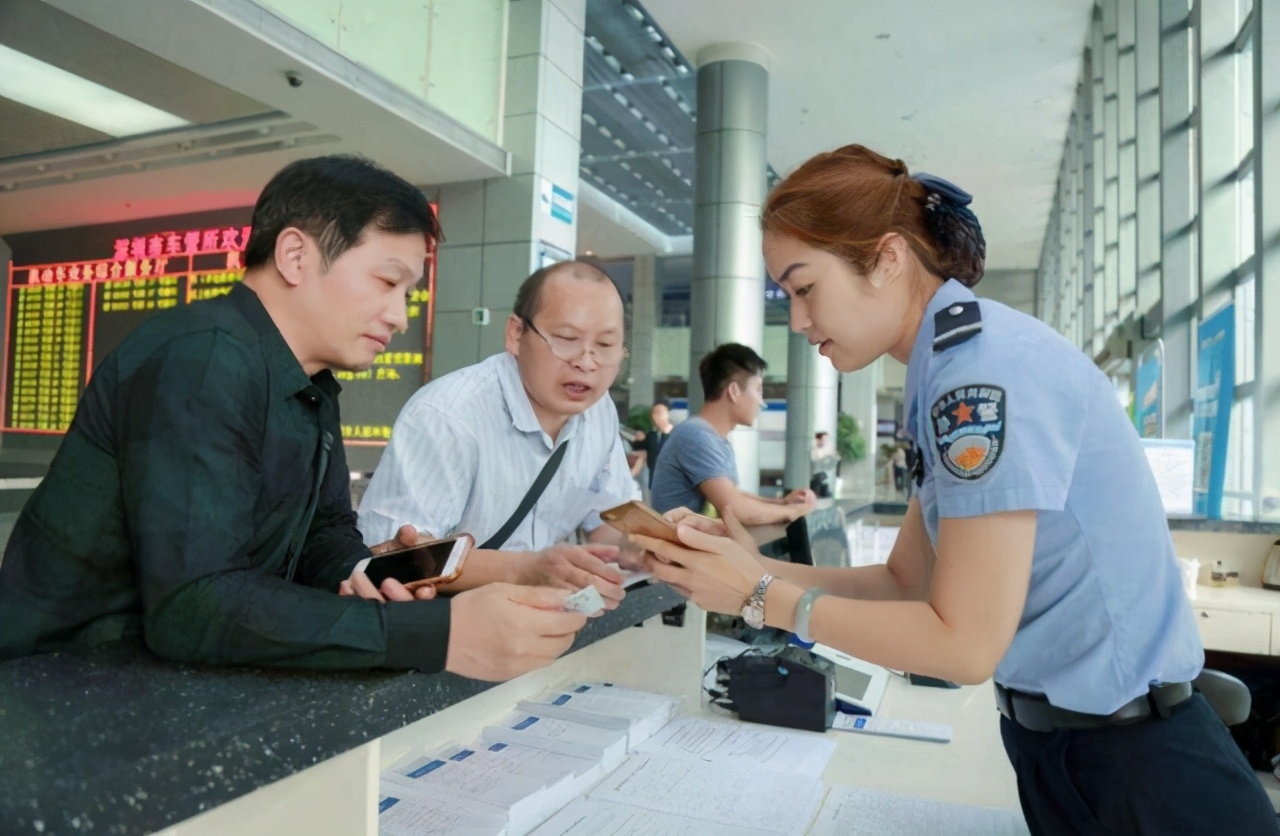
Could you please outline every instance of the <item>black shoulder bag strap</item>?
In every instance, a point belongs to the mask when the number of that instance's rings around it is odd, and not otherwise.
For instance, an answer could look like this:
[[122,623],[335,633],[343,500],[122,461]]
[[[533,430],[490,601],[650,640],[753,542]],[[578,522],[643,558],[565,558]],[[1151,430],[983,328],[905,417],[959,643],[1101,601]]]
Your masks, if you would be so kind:
[[478,547],[482,549],[498,549],[505,543],[527,515],[544,491],[547,485],[557,470],[563,458],[569,442],[565,440],[554,452],[544,465],[514,513],[495,534]]

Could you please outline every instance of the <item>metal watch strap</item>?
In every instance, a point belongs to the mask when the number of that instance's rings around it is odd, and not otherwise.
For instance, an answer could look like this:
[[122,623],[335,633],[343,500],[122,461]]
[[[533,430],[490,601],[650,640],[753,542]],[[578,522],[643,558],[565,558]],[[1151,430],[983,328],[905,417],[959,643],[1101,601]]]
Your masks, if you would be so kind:
[[[750,596],[744,602],[742,609],[743,618],[751,627],[759,629],[764,626],[764,617],[765,597],[769,586],[774,579],[771,574],[766,573],[761,577]],[[749,609],[757,609],[760,613],[760,624],[753,624],[746,613]]]
[[797,602],[792,631],[797,638],[806,643],[812,643],[813,639],[810,630],[809,624],[812,611],[817,598],[824,594],[824,590],[818,587],[814,587],[805,591]]

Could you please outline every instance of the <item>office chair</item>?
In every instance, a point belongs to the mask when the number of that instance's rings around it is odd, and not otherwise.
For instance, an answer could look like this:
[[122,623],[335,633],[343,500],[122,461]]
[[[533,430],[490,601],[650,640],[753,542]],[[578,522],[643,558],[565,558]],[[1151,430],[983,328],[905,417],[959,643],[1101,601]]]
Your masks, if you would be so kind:
[[1192,683],[1194,688],[1204,696],[1216,713],[1227,726],[1233,726],[1241,723],[1248,719],[1251,711],[1251,693],[1246,685],[1238,678],[1217,670],[1204,669]]

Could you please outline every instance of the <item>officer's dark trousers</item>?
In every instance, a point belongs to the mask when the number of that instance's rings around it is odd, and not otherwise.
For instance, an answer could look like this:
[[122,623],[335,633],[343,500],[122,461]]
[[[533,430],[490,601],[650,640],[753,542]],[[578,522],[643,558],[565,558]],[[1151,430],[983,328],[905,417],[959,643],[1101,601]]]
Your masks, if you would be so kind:
[[1168,719],[1152,718],[1129,725],[1080,730],[1030,731],[1002,717],[1001,727],[1004,744],[1017,776],[1021,804],[1032,836],[1058,836],[1062,834],[1138,834],[1161,836],[1205,834],[1243,836],[1280,833],[1273,809],[1255,774],[1223,724],[1199,693],[1174,708]]

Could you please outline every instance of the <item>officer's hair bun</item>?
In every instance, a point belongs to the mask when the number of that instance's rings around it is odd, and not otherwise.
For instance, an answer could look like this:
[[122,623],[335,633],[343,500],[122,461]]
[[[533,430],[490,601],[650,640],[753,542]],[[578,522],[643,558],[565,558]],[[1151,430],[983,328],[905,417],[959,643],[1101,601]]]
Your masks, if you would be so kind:
[[912,177],[904,161],[886,157],[856,143],[811,158],[771,191],[762,213],[763,231],[791,237],[838,255],[864,275],[872,269],[879,258],[879,242],[886,232],[900,233],[926,270],[942,278],[954,278],[971,287],[982,278],[985,262],[985,242],[978,219],[968,205],[968,195],[950,182],[927,175]]

